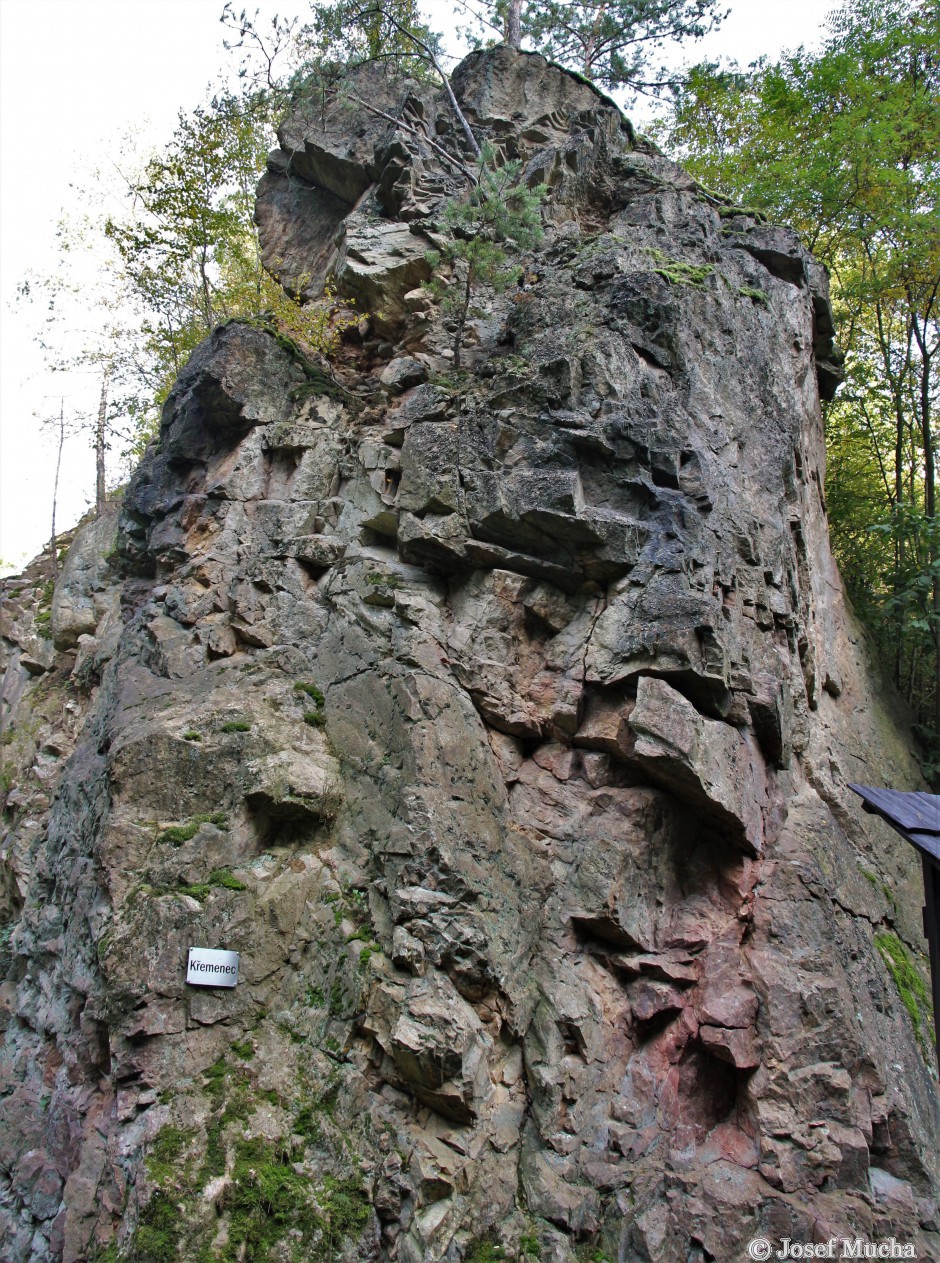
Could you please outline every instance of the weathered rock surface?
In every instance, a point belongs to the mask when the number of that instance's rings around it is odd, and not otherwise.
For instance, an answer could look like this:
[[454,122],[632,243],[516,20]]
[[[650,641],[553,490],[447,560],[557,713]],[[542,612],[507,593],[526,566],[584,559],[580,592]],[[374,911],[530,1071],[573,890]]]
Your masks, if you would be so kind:
[[[453,82],[474,126],[548,185],[545,240],[515,292],[479,295],[459,376],[450,372],[451,331],[423,284],[443,197],[459,189],[459,175],[420,134],[461,153],[444,97],[425,86],[357,78],[356,93],[410,125],[399,129],[335,101],[298,102],[258,194],[266,261],[294,289],[317,292],[327,274],[371,316],[370,332],[344,349],[330,383],[262,330],[233,324],[212,334],[181,375],[122,509],[115,556],[112,519],[79,533],[53,597],[40,570],[5,584],[3,701],[8,775],[2,858],[3,1059],[0,1063],[0,1240],[7,1259],[152,1258],[240,1258],[241,1243],[285,1257],[457,1262],[498,1244],[508,1259],[694,1261],[743,1257],[751,1237],[910,1239],[926,1259],[940,1252],[938,1107],[932,1055],[879,955],[874,937],[894,934],[921,967],[919,872],[910,855],[855,806],[848,781],[919,785],[900,716],[879,692],[827,546],[819,401],[839,376],[824,275],[793,235],[719,204],[641,140],[604,97],[541,59],[500,49],[466,59]],[[239,950],[241,979],[233,991],[185,986],[189,945]]]

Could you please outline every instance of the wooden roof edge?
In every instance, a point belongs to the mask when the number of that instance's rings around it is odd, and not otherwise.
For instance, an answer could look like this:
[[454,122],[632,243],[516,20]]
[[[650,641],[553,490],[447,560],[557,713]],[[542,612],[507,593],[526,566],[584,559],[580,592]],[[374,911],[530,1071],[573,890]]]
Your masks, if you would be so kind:
[[863,799],[863,809],[882,818],[907,841],[935,864],[940,865],[940,796],[926,794],[915,791],[900,791],[850,783],[848,787]]

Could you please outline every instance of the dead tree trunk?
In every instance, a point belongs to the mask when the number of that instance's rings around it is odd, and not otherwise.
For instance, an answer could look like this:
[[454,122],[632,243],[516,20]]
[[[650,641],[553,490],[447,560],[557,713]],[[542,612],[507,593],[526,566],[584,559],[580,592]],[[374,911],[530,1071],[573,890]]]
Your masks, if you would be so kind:
[[105,454],[106,420],[109,378],[107,370],[103,374],[95,436],[96,478],[96,517],[100,517],[104,511],[106,499],[105,472]]
[[52,503],[51,536],[51,556],[53,580],[57,582],[59,569],[58,564],[56,518],[57,498],[62,455],[65,434],[64,427],[64,397],[60,401],[60,409],[58,429],[58,443]]

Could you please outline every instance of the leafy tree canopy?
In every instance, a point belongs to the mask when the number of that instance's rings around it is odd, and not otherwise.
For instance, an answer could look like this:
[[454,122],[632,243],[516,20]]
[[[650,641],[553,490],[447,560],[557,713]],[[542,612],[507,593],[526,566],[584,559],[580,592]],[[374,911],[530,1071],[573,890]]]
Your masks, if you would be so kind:
[[293,89],[313,76],[328,82],[341,76],[348,69],[366,62],[382,62],[392,71],[420,79],[434,78],[438,73],[434,64],[441,52],[441,37],[422,21],[417,0],[336,0],[332,3],[309,3],[307,17],[274,17],[264,24],[246,10],[236,10],[231,0],[227,0],[221,21],[234,34],[225,47],[243,52],[241,76],[272,95],[278,105],[283,105]]
[[840,336],[848,352],[848,380],[826,414],[829,466],[827,491],[833,542],[851,594],[873,628],[897,682],[933,733],[940,733],[940,537],[937,496],[936,420],[940,391],[940,7],[935,0],[850,0],[834,16],[819,54],[798,49],[772,64],[762,60],[745,71],[699,65],[675,95],[670,116],[658,135],[703,182],[723,195],[795,226],[830,270]]
[[488,0],[481,15],[471,2],[462,6],[477,16],[483,28],[505,35],[512,44],[515,17],[522,42],[553,61],[578,72],[609,91],[656,94],[675,79],[655,63],[656,52],[663,43],[699,38],[717,26],[725,15],[716,11],[718,0]]

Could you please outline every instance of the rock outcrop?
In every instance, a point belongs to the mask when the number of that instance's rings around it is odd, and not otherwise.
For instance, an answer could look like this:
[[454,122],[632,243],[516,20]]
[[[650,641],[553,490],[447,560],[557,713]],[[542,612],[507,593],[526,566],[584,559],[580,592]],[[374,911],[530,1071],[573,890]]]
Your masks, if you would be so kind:
[[[468,57],[452,81],[473,128],[547,187],[545,240],[510,293],[479,292],[456,375],[447,318],[425,286],[444,199],[461,191],[459,134],[443,93],[359,71],[354,92],[407,125],[398,128],[339,99],[299,99],[258,193],[266,262],[293,289],[316,294],[326,277],[370,319],[325,375],[261,327],[218,328],[183,370],[119,514],[79,532],[53,596],[38,570],[8,584],[3,627],[7,784],[3,869],[0,1229],[6,1259],[228,1259],[700,1261],[743,1257],[750,1238],[911,1240],[924,1259],[940,1252],[938,1102],[925,1014],[890,953],[921,967],[919,870],[903,846],[857,810],[848,781],[919,785],[902,719],[879,691],[828,549],[819,400],[840,376],[824,273],[793,235],[714,198],[641,139],[605,97],[540,58],[498,49]],[[240,982],[226,991],[185,985],[188,946],[238,950]]]

